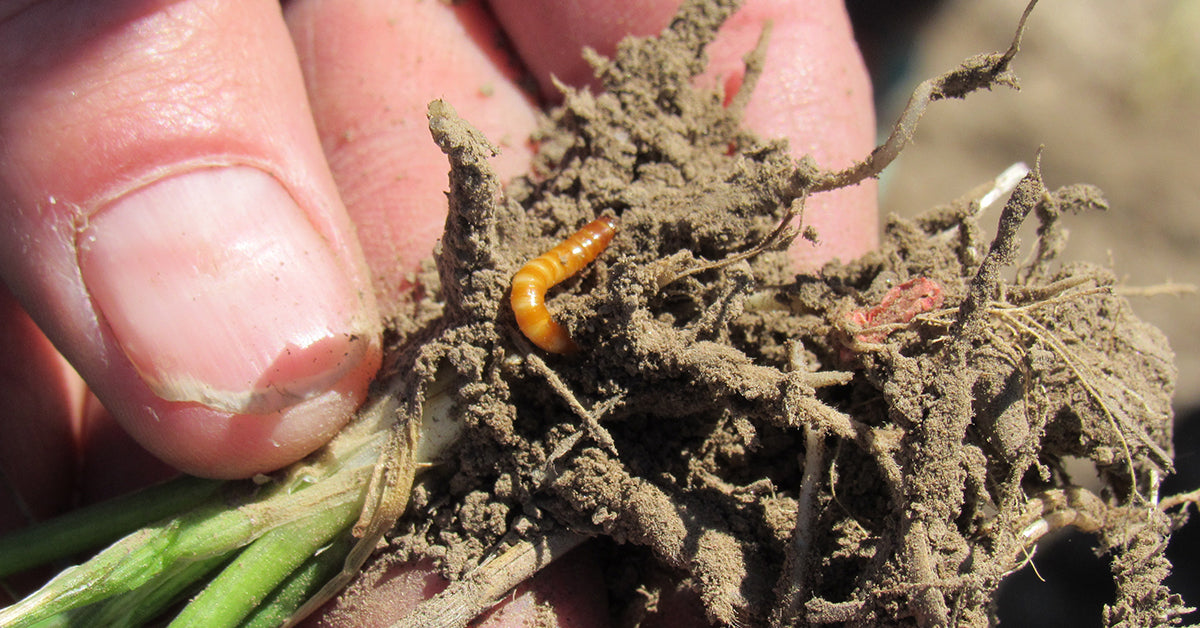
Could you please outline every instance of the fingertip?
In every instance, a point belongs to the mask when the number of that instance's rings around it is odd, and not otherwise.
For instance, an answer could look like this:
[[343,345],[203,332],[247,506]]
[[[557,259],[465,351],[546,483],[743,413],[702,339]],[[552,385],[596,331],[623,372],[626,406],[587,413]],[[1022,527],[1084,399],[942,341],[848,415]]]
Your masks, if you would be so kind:
[[582,50],[584,45],[609,58],[615,53],[618,42],[626,36],[647,36],[656,34],[666,26],[680,5],[680,0],[647,0],[635,2],[604,0],[578,0],[571,2],[552,0],[491,0],[490,4],[540,88],[544,97],[553,102],[562,99],[554,80],[573,87],[597,86],[593,68],[583,59]]
[[[823,170],[838,170],[866,157],[874,147],[875,121],[871,84],[841,0],[750,0],[727,21],[709,49],[710,65],[702,80],[714,81],[744,75],[744,56],[754,48],[767,22],[772,24],[763,71],[744,111],[744,125],[766,137],[786,137],[794,157],[811,156]],[[800,238],[790,251],[798,270],[813,272],[832,259],[850,261],[877,247],[877,185],[873,178],[853,186],[811,196],[805,200],[803,224],[818,236],[815,243]]]
[[233,478],[274,470],[306,455],[334,435],[362,401],[380,361],[380,322],[372,295],[354,261],[339,254],[279,181],[259,170],[242,166],[196,169],[161,179],[122,195],[96,212],[78,236],[78,267],[109,359],[105,370],[93,378],[93,389],[130,433],[164,461],[186,472],[207,477]]
[[202,404],[163,401],[137,380],[129,384],[134,393],[127,398],[144,400],[144,404],[123,405],[120,422],[136,440],[169,465],[192,475],[221,479],[236,479],[273,471],[302,458],[328,442],[352,417],[365,398],[371,381],[380,364],[381,354],[378,342],[372,341],[358,361],[324,393],[273,412],[260,414],[224,412]]
[[4,404],[0,424],[0,531],[15,529],[57,513],[71,503],[75,465],[75,430],[82,403],[84,388],[80,380],[20,306],[4,284],[0,282],[0,397]]
[[[590,545],[584,545],[554,561],[508,593],[491,610],[473,619],[470,625],[479,628],[501,628],[531,626],[570,628],[600,628],[610,625],[607,591],[596,552]],[[388,557],[378,559],[377,569],[368,566],[368,575],[303,623],[305,627],[380,625],[405,625],[405,620],[421,602],[441,593],[450,584],[429,561],[401,564],[387,564]]]
[[398,4],[389,0],[349,0],[340,3],[298,0],[287,4],[287,19],[299,55],[322,143],[348,211],[357,225],[382,312],[390,318],[403,305],[421,260],[429,256],[443,229],[446,215],[447,161],[430,136],[426,114],[429,102],[440,98],[452,103],[459,115],[502,149],[490,163],[502,181],[527,170],[531,154],[527,139],[537,126],[536,107],[520,84],[503,35],[482,3],[421,2]]
[[606,585],[595,548],[586,543],[554,561],[509,593],[503,601],[473,624],[478,628],[515,628],[534,625],[563,628],[600,628],[610,625],[610,611]]
[[[702,84],[736,86],[744,72],[744,56],[753,50],[768,20],[773,24],[762,75],[744,111],[744,125],[765,137],[787,137],[794,157],[811,155],[823,169],[839,169],[866,157],[873,148],[875,127],[871,86],[841,0],[748,0],[725,23],[707,51],[711,66],[699,80]],[[587,46],[609,56],[623,36],[655,34],[667,25],[680,4],[677,0],[630,2],[587,0],[565,3],[548,0],[493,0],[492,6],[545,93],[552,93],[551,75],[575,87],[592,84],[592,71],[578,51]],[[801,270],[812,271],[836,257],[849,262],[877,245],[877,205],[875,180],[869,180],[853,187],[808,198],[803,222],[818,234],[818,244],[800,240],[792,249],[793,258]]]
[[126,3],[103,7],[90,3],[38,3],[0,23],[0,82],[7,86],[0,114],[0,272],[28,310],[119,421],[149,450],[188,472],[215,477],[239,477],[280,467],[315,449],[351,417],[379,363],[380,320],[360,247],[326,164],[307,103],[295,53],[276,1],[221,3],[187,0],[173,3]]
[[165,480],[177,475],[181,472],[153,455],[133,438],[112,416],[93,394],[89,393],[84,403],[82,422],[79,432],[79,452],[76,473],[76,488],[80,505],[98,503]]
[[368,292],[279,181],[260,170],[247,167],[202,168],[164,178],[124,194],[94,213],[76,239],[81,277],[98,315],[127,359],[157,396],[168,401],[198,402],[217,410],[257,414],[273,412],[324,392],[362,359],[380,325]]

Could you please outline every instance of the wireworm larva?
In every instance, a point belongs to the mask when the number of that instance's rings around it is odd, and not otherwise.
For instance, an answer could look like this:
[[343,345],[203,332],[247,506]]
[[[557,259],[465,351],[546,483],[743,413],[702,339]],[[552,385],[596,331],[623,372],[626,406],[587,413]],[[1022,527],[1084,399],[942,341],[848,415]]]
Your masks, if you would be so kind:
[[518,325],[527,338],[540,348],[553,353],[574,353],[579,347],[572,341],[565,329],[553,320],[545,304],[545,295],[547,290],[575,273],[596,258],[611,241],[616,232],[616,218],[609,216],[603,216],[591,222],[549,251],[525,264],[512,278],[511,303]]

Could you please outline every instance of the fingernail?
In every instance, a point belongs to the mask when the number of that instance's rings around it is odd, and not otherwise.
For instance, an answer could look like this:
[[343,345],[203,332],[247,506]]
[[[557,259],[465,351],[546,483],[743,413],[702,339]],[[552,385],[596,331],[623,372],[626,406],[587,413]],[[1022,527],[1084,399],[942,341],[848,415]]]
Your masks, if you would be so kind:
[[362,359],[373,340],[375,326],[370,310],[330,247],[279,182],[259,169],[223,166],[173,176],[128,193],[95,213],[78,236],[78,253],[82,277],[100,315],[145,383],[159,396],[170,401],[191,401],[229,412],[261,414],[285,408],[324,392]]

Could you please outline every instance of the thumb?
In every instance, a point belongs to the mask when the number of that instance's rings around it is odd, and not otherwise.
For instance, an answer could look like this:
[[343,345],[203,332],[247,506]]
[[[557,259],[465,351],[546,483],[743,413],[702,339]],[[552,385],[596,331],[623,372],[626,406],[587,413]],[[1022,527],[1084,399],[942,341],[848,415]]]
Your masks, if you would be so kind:
[[322,156],[279,4],[271,0],[236,2],[189,0],[178,2],[82,2],[0,3],[0,83],[7,86],[0,100],[0,273],[24,306],[122,425],[144,446],[175,467],[201,476],[237,477],[278,468],[310,452],[333,435],[361,401],[380,360],[378,315],[358,245]]

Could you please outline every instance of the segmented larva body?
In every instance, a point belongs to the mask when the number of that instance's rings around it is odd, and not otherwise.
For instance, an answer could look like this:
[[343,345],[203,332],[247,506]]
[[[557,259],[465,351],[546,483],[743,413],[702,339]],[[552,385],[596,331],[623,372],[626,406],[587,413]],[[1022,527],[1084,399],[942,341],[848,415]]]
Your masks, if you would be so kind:
[[553,320],[545,304],[545,295],[548,289],[574,274],[597,257],[609,244],[616,232],[616,218],[608,216],[602,216],[588,224],[554,248],[524,265],[512,278],[511,305],[521,331],[538,347],[553,353],[573,353],[579,348],[571,339],[564,328]]

